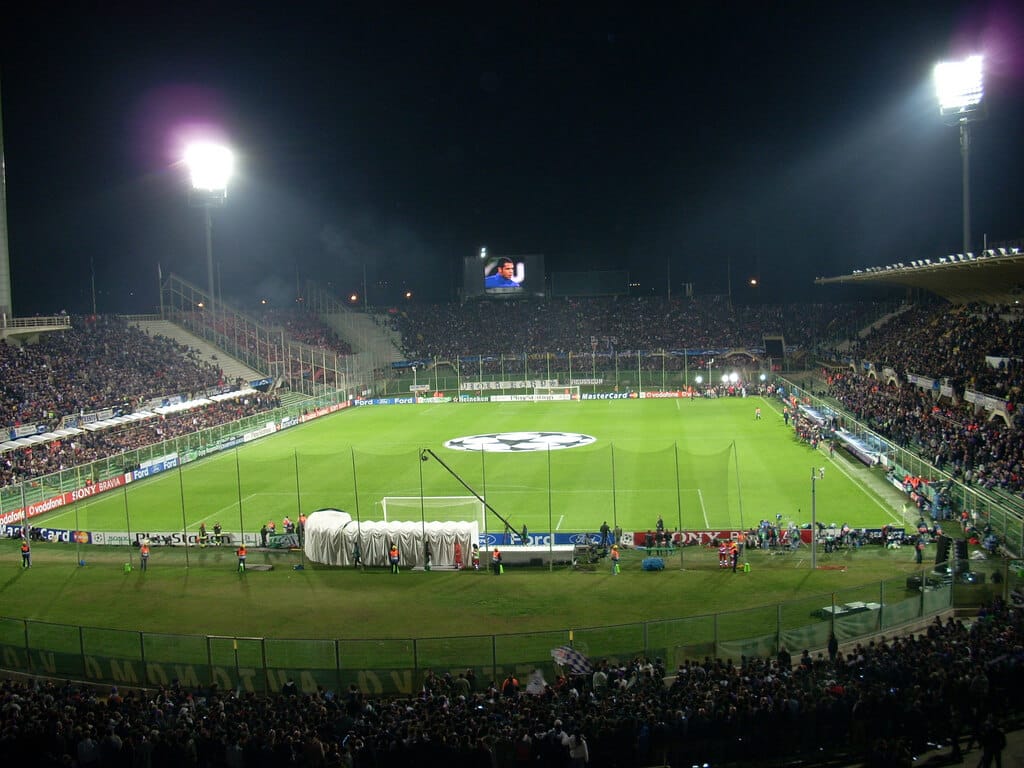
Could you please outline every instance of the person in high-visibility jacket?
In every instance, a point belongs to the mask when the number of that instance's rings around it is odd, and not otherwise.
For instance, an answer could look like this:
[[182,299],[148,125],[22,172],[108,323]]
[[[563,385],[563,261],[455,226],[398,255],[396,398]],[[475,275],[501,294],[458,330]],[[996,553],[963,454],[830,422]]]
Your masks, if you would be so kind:
[[23,538],[21,545],[22,565],[23,568],[31,568],[31,549],[29,541],[27,538]]
[[492,553],[491,567],[494,575],[499,575],[502,571],[502,556],[498,547],[495,547]]
[[246,565],[247,549],[243,542],[236,551],[236,555],[238,559],[238,572],[246,572]]
[[612,573],[617,575],[620,571],[619,563],[620,561],[620,554],[618,545],[613,545],[611,549],[610,555],[612,566]]
[[461,570],[463,567],[463,556],[461,543],[457,541],[454,544],[454,566],[456,570]]
[[395,574],[399,573],[400,553],[397,544],[392,544],[388,556],[389,561],[391,568],[391,573]]
[[140,566],[142,571],[146,571],[150,554],[150,547],[147,539],[140,544],[140,556],[141,562]]

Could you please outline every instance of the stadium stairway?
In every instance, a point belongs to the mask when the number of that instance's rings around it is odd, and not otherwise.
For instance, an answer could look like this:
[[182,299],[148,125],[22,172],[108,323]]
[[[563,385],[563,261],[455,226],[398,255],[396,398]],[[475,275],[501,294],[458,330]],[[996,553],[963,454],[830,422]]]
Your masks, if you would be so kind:
[[219,367],[223,370],[226,381],[232,382],[240,378],[247,382],[262,378],[266,375],[249,367],[208,342],[192,334],[188,331],[168,321],[156,319],[152,320],[136,319],[132,318],[129,323],[152,335],[163,335],[197,351],[199,358]]
[[357,373],[370,373],[379,368],[390,367],[391,363],[405,359],[397,342],[397,334],[386,327],[375,322],[374,318],[362,312],[347,311],[335,313],[324,313],[319,315],[320,320],[335,331],[352,346],[354,353],[353,357],[354,369]]
[[275,392],[283,407],[288,408],[294,406],[301,406],[310,399],[308,395],[298,392],[294,392],[286,389],[282,389]]

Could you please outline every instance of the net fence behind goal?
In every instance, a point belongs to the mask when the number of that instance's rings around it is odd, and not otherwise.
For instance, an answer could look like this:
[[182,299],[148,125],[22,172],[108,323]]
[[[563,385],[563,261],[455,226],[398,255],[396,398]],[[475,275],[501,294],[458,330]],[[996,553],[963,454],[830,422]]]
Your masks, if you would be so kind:
[[486,531],[486,508],[480,500],[472,496],[384,496],[379,503],[384,521],[411,521],[423,519],[433,521],[453,521],[476,522],[481,532]]

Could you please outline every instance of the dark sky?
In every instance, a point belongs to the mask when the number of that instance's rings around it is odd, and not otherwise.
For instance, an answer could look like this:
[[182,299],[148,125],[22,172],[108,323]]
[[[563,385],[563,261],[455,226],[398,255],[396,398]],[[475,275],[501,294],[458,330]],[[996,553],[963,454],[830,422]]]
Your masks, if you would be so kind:
[[14,305],[18,314],[91,310],[90,262],[94,265],[99,312],[155,311],[157,264],[203,286],[207,282],[202,212],[187,205],[188,176],[178,160],[191,130],[214,127],[237,149],[239,165],[226,208],[214,213],[214,251],[225,295],[245,304],[264,294],[283,302],[294,296],[297,278],[314,277],[344,292],[360,288],[364,263],[372,284],[387,277],[393,294],[373,287],[370,300],[385,301],[404,286],[419,299],[448,299],[461,276],[460,261],[485,246],[494,254],[544,253],[548,271],[625,268],[644,289],[693,282],[699,294],[725,291],[727,266],[738,299],[750,277],[760,277],[760,302],[814,297],[813,277],[961,250],[961,168],[957,131],[940,121],[930,79],[934,62],[980,50],[988,56],[988,120],[975,126],[972,152],[973,230],[977,244],[1024,237],[1024,209],[1019,202],[1024,166],[1024,14],[1014,2],[719,2],[643,3],[358,3],[320,12],[315,4],[175,4],[165,12],[137,4],[38,5],[34,11],[6,12],[0,31],[0,68]]

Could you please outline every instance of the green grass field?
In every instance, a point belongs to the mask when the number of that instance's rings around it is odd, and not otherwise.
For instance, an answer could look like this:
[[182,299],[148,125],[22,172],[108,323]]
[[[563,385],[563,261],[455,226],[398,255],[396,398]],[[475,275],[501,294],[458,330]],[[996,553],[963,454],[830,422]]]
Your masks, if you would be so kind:
[[[653,573],[640,569],[643,552],[626,550],[621,574],[613,576],[604,561],[594,570],[509,568],[502,578],[475,571],[407,571],[395,577],[382,568],[355,570],[304,563],[301,553],[284,551],[250,553],[250,563],[273,565],[271,571],[237,574],[231,548],[155,547],[148,572],[139,572],[137,552],[127,548],[40,542],[33,546],[33,569],[22,570],[15,540],[0,541],[0,559],[9,565],[0,587],[0,655],[4,666],[105,681],[158,683],[171,674],[196,684],[213,679],[258,690],[276,690],[289,670],[299,670],[301,686],[358,684],[367,691],[411,692],[416,669],[476,666],[483,676],[542,663],[551,647],[570,642],[591,655],[619,656],[651,651],[674,660],[711,654],[771,653],[779,641],[794,647],[821,647],[833,625],[816,615],[823,606],[857,601],[884,604],[884,609],[834,624],[841,639],[894,626],[949,604],[949,590],[923,593],[906,588],[906,575],[929,570],[914,564],[912,551],[873,547],[818,555],[814,569],[807,548],[780,556],[756,549],[746,554],[751,573],[720,571],[714,550],[689,546],[667,560],[667,570]],[[670,527],[720,529],[754,525],[763,518],[810,521],[811,471],[825,465],[825,477],[814,485],[819,521],[873,527],[897,520],[901,497],[874,472],[838,453],[834,461],[796,440],[772,404],[751,400],[414,405],[357,409],[322,420],[72,506],[44,518],[45,526],[100,530],[181,530],[183,510],[188,530],[220,520],[229,532],[240,513],[249,532],[268,520],[330,506],[378,519],[382,496],[411,496],[424,495],[467,495],[436,461],[420,462],[419,450],[429,447],[514,523],[533,530],[594,531],[605,518],[628,530],[648,530],[661,513]],[[534,453],[500,454],[448,451],[445,440],[477,434],[528,431],[580,432],[597,438],[591,446]],[[975,603],[991,595],[994,563],[974,566],[990,573],[984,586],[957,587],[954,598]],[[137,567],[127,574],[120,566],[132,558]],[[766,415],[760,422],[752,417],[758,403]]]
[[[650,529],[661,514],[669,527],[693,530],[751,527],[764,518],[807,523],[811,515],[811,471],[826,465],[825,479],[815,483],[817,520],[871,528],[898,521],[892,506],[854,477],[863,470],[797,442],[776,409],[757,398],[744,399],[556,402],[491,404],[479,403],[366,407],[329,417],[241,448],[216,455],[117,491],[87,499],[44,518],[48,527],[98,531],[195,531],[201,523],[221,522],[225,531],[257,531],[264,522],[324,508],[340,508],[364,520],[381,519],[384,496],[410,497],[403,519],[420,519],[419,496],[471,496],[437,461],[419,462],[420,449],[428,447],[517,529],[525,523],[531,531],[595,531],[605,519],[629,532]],[[597,439],[587,447],[508,453],[454,451],[444,447],[446,440],[479,434],[554,431],[586,434]],[[502,524],[488,513],[487,530],[501,530]],[[766,418],[755,422],[753,412],[760,403]],[[445,511],[430,509],[427,519],[442,519]]]

